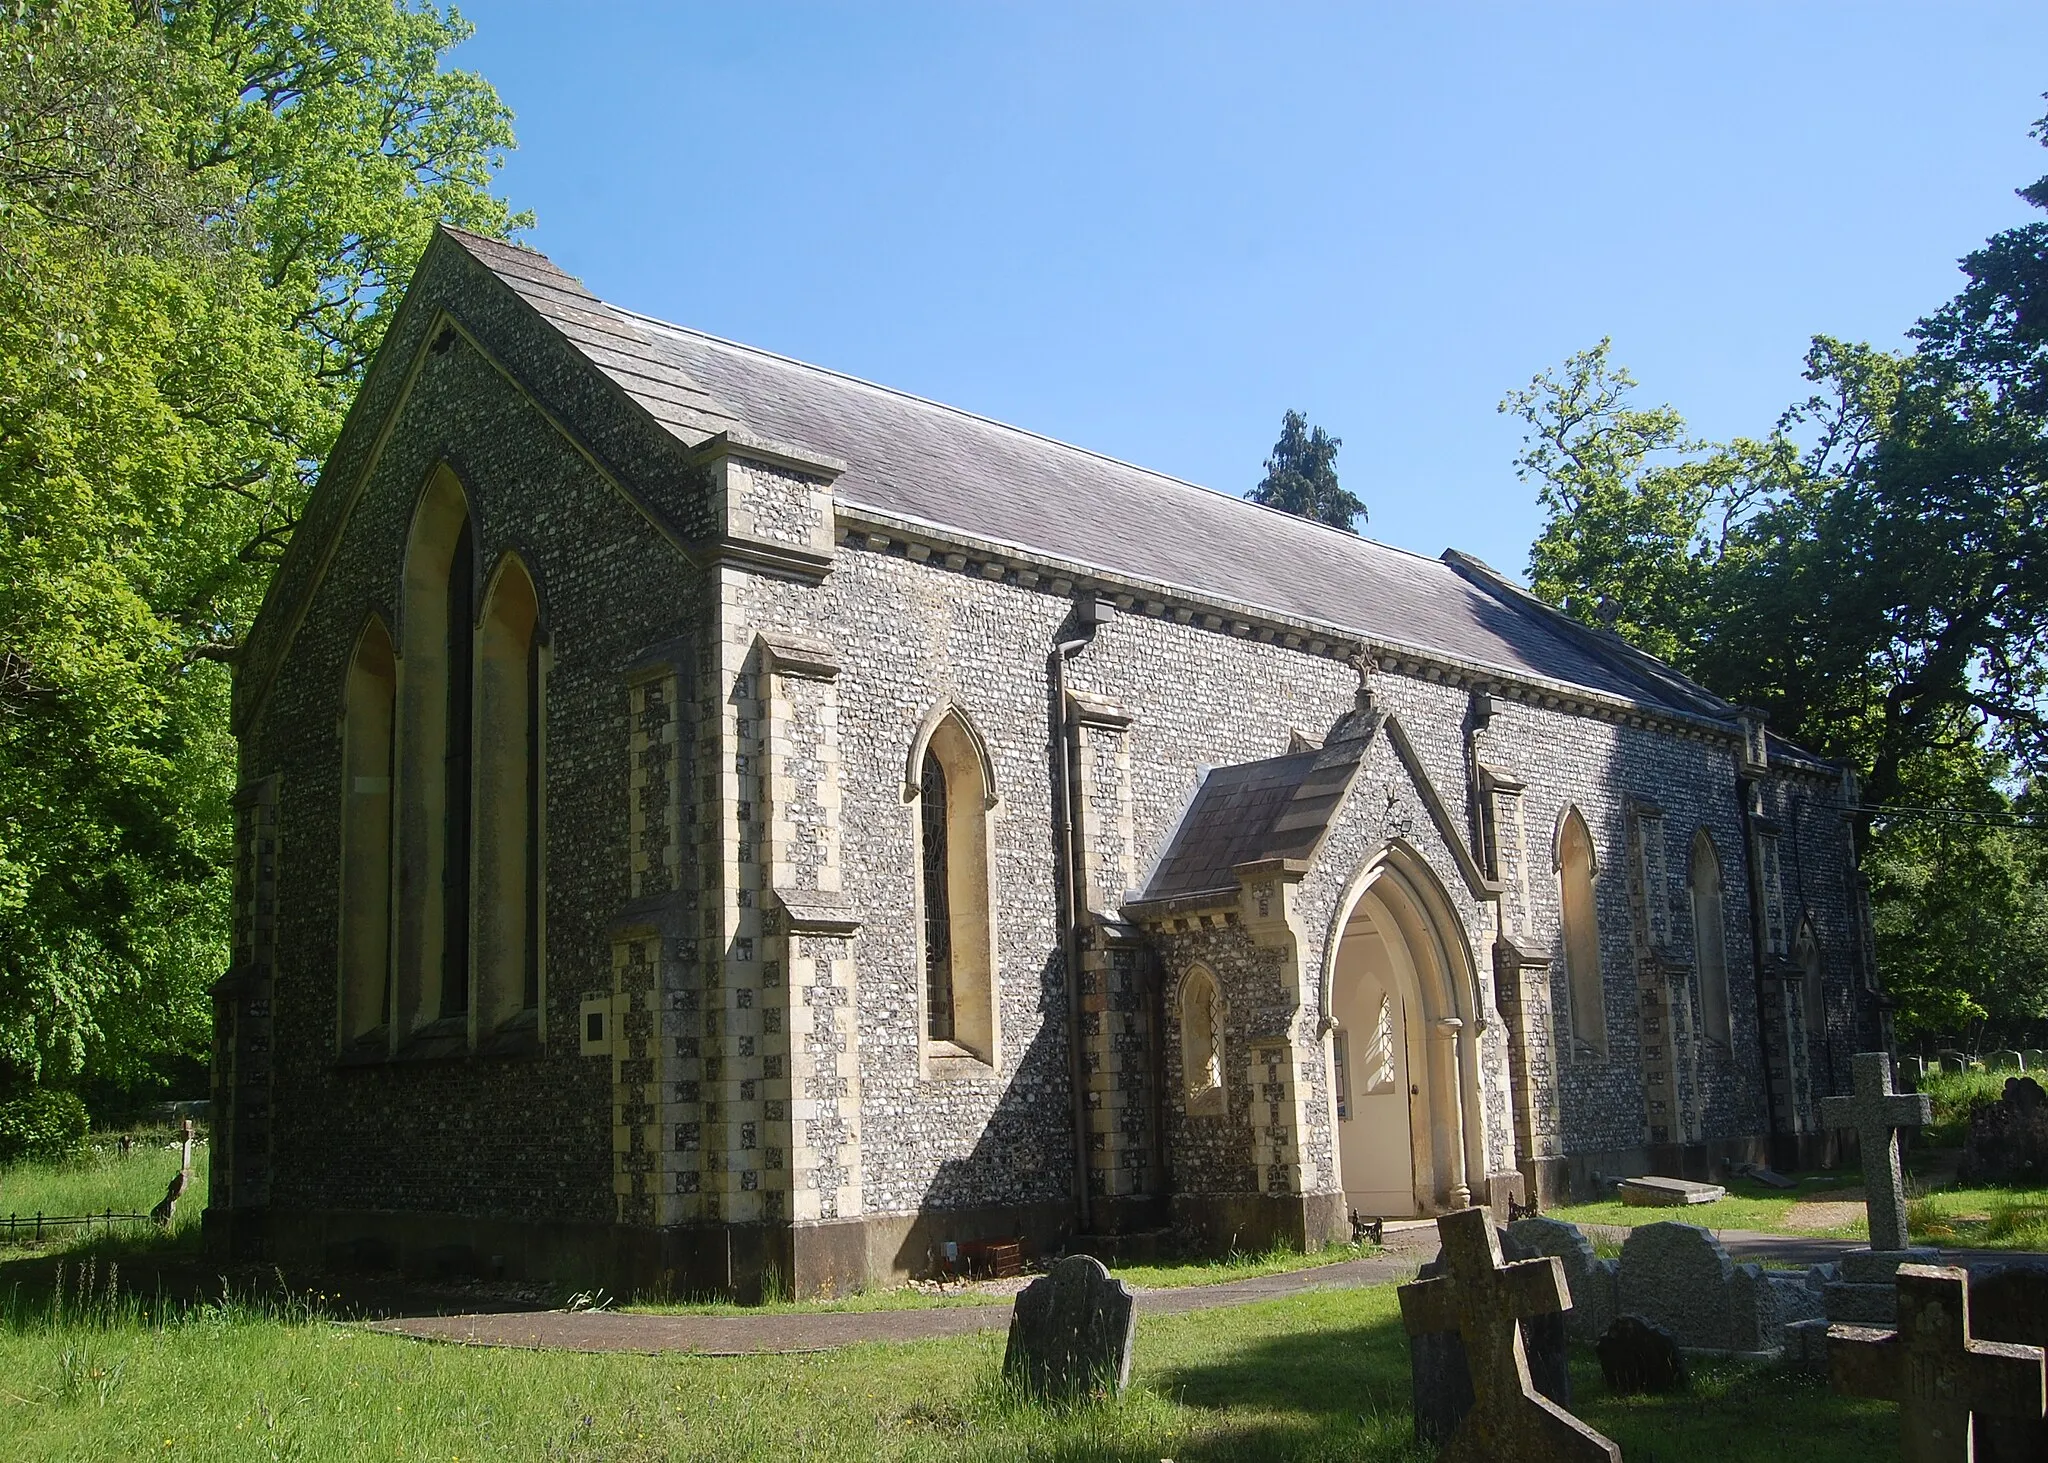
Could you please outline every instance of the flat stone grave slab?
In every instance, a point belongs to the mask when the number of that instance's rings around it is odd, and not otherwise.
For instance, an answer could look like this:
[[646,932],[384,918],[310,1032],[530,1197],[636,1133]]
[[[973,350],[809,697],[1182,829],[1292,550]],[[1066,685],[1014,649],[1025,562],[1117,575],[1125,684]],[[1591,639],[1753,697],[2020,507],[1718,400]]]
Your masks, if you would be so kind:
[[1723,1186],[1680,1179],[1654,1176],[1625,1179],[1620,1186],[1621,1201],[1627,1205],[1641,1207],[1681,1207],[1712,1202],[1726,1197],[1728,1191]]
[[1072,1255],[1021,1291],[1014,1304],[1003,1367],[1005,1377],[1039,1399],[1075,1399],[1096,1394],[1121,1395],[1128,1382],[1135,1325],[1135,1296],[1121,1280],[1113,1279],[1101,1262],[1088,1255]]

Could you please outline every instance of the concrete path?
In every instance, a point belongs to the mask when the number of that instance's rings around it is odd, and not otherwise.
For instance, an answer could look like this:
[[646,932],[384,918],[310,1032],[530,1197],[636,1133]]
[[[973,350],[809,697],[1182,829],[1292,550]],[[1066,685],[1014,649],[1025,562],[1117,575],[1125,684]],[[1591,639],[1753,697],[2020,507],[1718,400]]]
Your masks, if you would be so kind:
[[[522,1311],[411,1317],[366,1323],[368,1329],[412,1338],[468,1345],[595,1352],[686,1353],[710,1356],[812,1353],[865,1342],[905,1342],[1008,1329],[1011,1307],[1003,1302],[872,1311],[759,1312],[730,1315],[660,1315],[614,1312]],[[1159,1316],[1254,1303],[1326,1289],[1368,1286],[1408,1280],[1437,1247],[1433,1224],[1389,1227],[1386,1252],[1371,1258],[1219,1284],[1139,1291],[1137,1305],[1141,1316]],[[1831,1262],[1863,1241],[1720,1229],[1716,1235],[1735,1261],[1767,1260],[1796,1265]],[[1969,1267],[2044,1257],[2012,1252],[1943,1250],[1942,1262]],[[1619,1242],[1627,1236],[1625,1227],[1585,1226],[1597,1238]]]
[[[421,1339],[473,1345],[580,1351],[733,1355],[816,1352],[868,1341],[910,1341],[1008,1329],[1011,1305],[993,1303],[856,1312],[764,1312],[734,1315],[659,1315],[613,1312],[505,1312],[393,1319],[367,1323],[367,1329]],[[1376,1285],[1412,1278],[1420,1258],[1415,1252],[1391,1249],[1384,1255],[1315,1268],[1211,1285],[1139,1291],[1137,1305],[1141,1316],[1165,1315],[1266,1301],[1323,1289]]]

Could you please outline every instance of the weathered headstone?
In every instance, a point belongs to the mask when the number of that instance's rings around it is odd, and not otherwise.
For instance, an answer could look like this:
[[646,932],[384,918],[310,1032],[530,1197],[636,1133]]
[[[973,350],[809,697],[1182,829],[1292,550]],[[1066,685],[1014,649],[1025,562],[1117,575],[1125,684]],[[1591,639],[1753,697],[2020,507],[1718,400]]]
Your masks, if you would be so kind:
[[1938,1053],[1937,1060],[1940,1071],[1946,1074],[1957,1074],[1968,1070],[1968,1062],[1961,1052],[1946,1050]]
[[192,1183],[192,1153],[194,1142],[193,1122],[188,1119],[183,1122],[180,1169],[170,1181],[165,1196],[151,1211],[151,1219],[162,1228],[169,1229],[174,1221],[177,1203]]
[[1907,1245],[1906,1203],[1898,1137],[1899,1129],[1916,1129],[1932,1122],[1931,1100],[1924,1094],[1902,1094],[1895,1092],[1889,1055],[1884,1052],[1855,1053],[1852,1060],[1854,1091],[1849,1095],[1823,1098],[1822,1121],[1832,1127],[1853,1129],[1858,1135],[1865,1186],[1871,1250],[1902,1251]]
[[[1590,1345],[1603,1334],[1616,1315],[1616,1261],[1598,1257],[1590,1241],[1574,1224],[1540,1216],[1519,1220],[1508,1226],[1507,1235],[1533,1255],[1552,1255],[1562,1262],[1571,1305],[1564,1315],[1564,1325],[1571,1336]],[[1539,1390],[1568,1406],[1568,1397],[1559,1397],[1542,1386],[1540,1369],[1537,1376]]]
[[1999,1049],[1985,1054],[1984,1063],[1987,1071],[2019,1071],[2023,1069],[2023,1059],[2019,1051],[2012,1049]]
[[1713,1202],[1726,1197],[1727,1190],[1723,1186],[1680,1179],[1655,1176],[1644,1176],[1622,1180],[1620,1187],[1620,1197],[1625,1205],[1640,1207],[1682,1207]]
[[[1972,1273],[1969,1291],[1972,1336],[1984,1340],[2048,1347],[2048,1262],[2020,1261]],[[2039,1463],[2048,1457],[2048,1417],[2031,1421],[2013,1418],[1979,1418],[1975,1428],[1977,1463]]]
[[1618,1271],[1617,1302],[1619,1313],[1635,1315],[1671,1333],[1681,1346],[1717,1350],[1752,1349],[1737,1346],[1734,1306],[1734,1265],[1727,1252],[1709,1232],[1698,1226],[1671,1221],[1636,1227],[1624,1243]]
[[1610,1391],[1620,1395],[1666,1392],[1685,1389],[1690,1384],[1680,1345],[1670,1333],[1636,1316],[1624,1315],[1617,1318],[1595,1344],[1604,1379]]
[[1086,1254],[1066,1257],[1019,1293],[1014,1305],[1003,1366],[1004,1376],[1036,1398],[1065,1401],[1094,1394],[1121,1395],[1128,1381],[1135,1324],[1134,1295],[1123,1282],[1112,1278],[1101,1262]]
[[2008,1077],[2000,1101],[1975,1106],[1970,1113],[1959,1174],[1964,1183],[2012,1183],[2037,1184],[2048,1180],[2048,1094],[2033,1076]]
[[1798,1188],[1798,1180],[1779,1173],[1767,1166],[1749,1163],[1733,1164],[1732,1171],[1736,1176],[1748,1178],[1767,1187],[1783,1190]]
[[1485,1209],[1469,1208],[1438,1218],[1446,1273],[1402,1286],[1399,1293],[1404,1326],[1411,1337],[1456,1329],[1464,1345],[1474,1396],[1473,1406],[1450,1437],[1442,1456],[1450,1463],[1485,1463],[1504,1458],[1550,1463],[1554,1460],[1597,1460],[1620,1463],[1619,1447],[1534,1390],[1520,1323],[1525,1318],[1558,1313],[1570,1304],[1560,1262],[1549,1256],[1504,1264],[1498,1238]]
[[[1410,1338],[1411,1408],[1417,1438],[1425,1442],[1440,1443],[1451,1435],[1473,1406],[1474,1392],[1462,1338],[1456,1329],[1416,1334]],[[1577,1306],[1566,1266],[1567,1312],[1526,1317],[1520,1322],[1532,1383],[1538,1392],[1563,1408],[1570,1409],[1571,1393],[1566,1322]],[[1509,1263],[1537,1258],[1540,1252],[1515,1237],[1511,1229],[1495,1231],[1504,1259]],[[1442,1252],[1419,1268],[1418,1280],[1428,1280],[1447,1273],[1448,1261]]]
[[2048,1364],[2040,1347],[1978,1340],[1971,1335],[1967,1273],[1959,1267],[1904,1265],[1897,1271],[1898,1325],[1894,1331],[1848,1326],[1833,1326],[1828,1333],[1829,1368],[1834,1390],[1849,1395],[1898,1401],[1902,1411],[1903,1458],[1909,1463],[1974,1463],[1974,1418],[2041,1419],[2048,1408]]
[[2026,1049],[2022,1054],[2025,1071],[2032,1072],[2040,1072],[2048,1067],[2048,1052],[2041,1049]]

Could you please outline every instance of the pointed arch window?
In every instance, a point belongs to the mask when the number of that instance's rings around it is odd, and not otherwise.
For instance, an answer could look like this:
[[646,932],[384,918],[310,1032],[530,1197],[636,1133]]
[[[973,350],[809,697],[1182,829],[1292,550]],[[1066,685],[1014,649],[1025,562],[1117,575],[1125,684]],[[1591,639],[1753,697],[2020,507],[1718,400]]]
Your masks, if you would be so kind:
[[1726,947],[1726,922],[1724,893],[1720,863],[1712,839],[1704,828],[1694,836],[1689,859],[1688,881],[1697,975],[1699,980],[1703,1031],[1706,1038],[1725,1047],[1732,1045],[1731,1002]]
[[922,1030],[927,1056],[939,1064],[933,1071],[950,1070],[944,1064],[961,1061],[986,1067],[997,1064],[999,1013],[996,973],[991,814],[997,801],[984,744],[958,708],[947,708],[914,751],[917,852],[918,927],[924,976]]
[[340,933],[340,981],[337,1040],[344,1050],[358,1047],[373,1055],[387,1049],[391,999],[392,785],[397,666],[393,642],[381,619],[373,617],[363,630],[350,663],[344,700]]
[[519,557],[507,554],[491,580],[475,641],[474,815],[475,980],[479,1034],[536,1028],[541,1004],[545,705],[543,636],[535,584]]
[[442,466],[432,474],[422,494],[409,531],[402,583],[402,629],[396,709],[393,819],[395,852],[392,1021],[400,1041],[431,1026],[441,1038],[467,1037],[470,976],[475,547],[467,500],[453,472]]
[[1189,1115],[1214,1115],[1224,1112],[1224,1018],[1220,989],[1214,976],[1205,967],[1195,966],[1182,982],[1179,1005],[1183,1083]]
[[1575,806],[1567,811],[1560,827],[1557,845],[1557,869],[1560,881],[1562,937],[1568,987],[1570,1026],[1574,1046],[1587,1054],[1603,1056],[1609,1051],[1595,884],[1597,868],[1590,832],[1580,811]]
[[1827,1005],[1825,987],[1825,965],[1817,933],[1811,919],[1801,921],[1795,947],[1795,959],[1801,971],[1801,992],[1804,1023],[1809,1042],[1817,1047],[1827,1040]]

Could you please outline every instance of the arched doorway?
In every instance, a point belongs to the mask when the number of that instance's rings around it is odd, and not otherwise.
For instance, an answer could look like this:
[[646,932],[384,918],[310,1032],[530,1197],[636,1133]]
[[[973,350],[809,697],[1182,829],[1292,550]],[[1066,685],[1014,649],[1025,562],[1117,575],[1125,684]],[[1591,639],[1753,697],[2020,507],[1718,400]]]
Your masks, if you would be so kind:
[[1332,1065],[1339,1179],[1348,1207],[1362,1215],[1406,1216],[1439,1212],[1470,1203],[1469,1173],[1479,1171],[1477,1074],[1472,1052],[1474,979],[1466,944],[1447,898],[1421,858],[1397,844],[1382,852],[1354,879],[1340,910],[1327,965],[1326,1006],[1333,1023],[1327,1053]]

